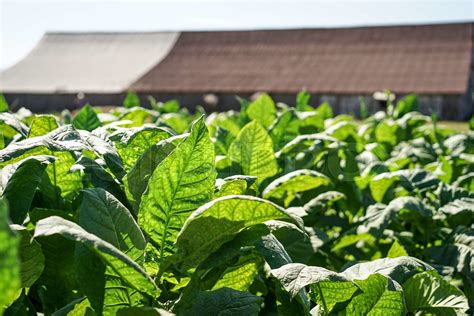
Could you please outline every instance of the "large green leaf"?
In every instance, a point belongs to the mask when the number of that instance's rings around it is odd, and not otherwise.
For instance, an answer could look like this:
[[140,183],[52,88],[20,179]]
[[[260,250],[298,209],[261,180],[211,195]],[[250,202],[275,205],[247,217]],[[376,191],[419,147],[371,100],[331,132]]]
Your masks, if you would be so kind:
[[328,185],[332,182],[328,177],[318,172],[311,170],[304,169],[291,172],[275,180],[268,185],[263,192],[262,196],[267,199],[274,199],[281,202],[283,200],[286,207],[292,202],[296,194],[302,192],[311,190],[323,186]]
[[429,270],[434,270],[431,266],[418,259],[406,256],[408,257],[387,258],[374,260],[369,262],[359,263],[352,266],[343,271],[341,274],[347,278],[352,280],[357,279],[359,280],[368,278],[372,274],[377,273],[392,279],[400,284],[402,284],[410,277],[422,271]]
[[11,210],[10,216],[13,223],[22,224],[26,217],[29,210],[38,186],[48,165],[49,165],[54,161],[54,157],[48,156],[32,156],[34,157],[29,157],[15,164],[9,165],[2,170],[2,173],[8,170],[11,174],[1,196],[5,199],[8,200]]
[[408,254],[403,246],[395,240],[389,250],[387,254],[387,258],[395,258],[399,257],[408,256]]
[[0,112],[8,112],[9,108],[9,106],[4,96],[2,95],[4,94],[0,94]]
[[454,267],[457,271],[462,273],[471,278],[474,278],[474,231],[466,229],[458,229],[443,245],[430,247],[424,251],[426,256],[438,264]]
[[179,234],[176,244],[181,253],[185,265],[194,266],[198,264],[210,254],[216,250],[224,243],[230,240],[238,233],[247,227],[273,219],[278,219],[294,221],[299,221],[282,208],[266,200],[249,196],[235,196],[231,195],[219,198],[202,206],[194,212],[187,220]]
[[461,315],[465,313],[469,307],[467,300],[463,293],[457,288],[449,283],[438,275],[435,271],[425,271],[414,275],[403,284],[403,289],[405,296],[408,311],[414,314],[418,312],[427,313],[433,315]]
[[194,315],[198,316],[203,315],[257,315],[259,312],[264,299],[247,292],[242,292],[227,288],[222,288],[217,290],[204,292],[200,293],[194,301],[191,308],[181,314],[189,316]]
[[24,227],[17,225],[11,225],[11,227],[20,237],[20,241],[18,251],[20,262],[20,267],[21,285],[25,288],[30,287],[33,285],[43,272],[45,259],[40,245],[36,240],[32,240],[31,234]]
[[105,136],[96,135],[90,132],[83,130],[78,131],[81,140],[84,145],[87,146],[87,149],[94,152],[96,156],[103,159],[110,170],[119,180],[123,177],[125,173],[122,161],[119,155],[113,145],[111,141],[101,138],[104,137],[105,139]]
[[[76,245],[74,241],[64,238],[59,235],[42,237],[35,240],[41,245],[42,252],[45,258],[44,263],[44,269],[37,283],[42,288],[43,296],[42,306],[45,313],[49,314],[63,307],[67,304],[79,297],[77,293],[78,286],[77,277],[77,271],[74,256]],[[53,215],[73,219],[68,213],[63,210],[39,209],[33,209],[30,213],[30,221],[35,224],[42,219]]]
[[252,121],[243,128],[238,135],[236,140],[231,145],[228,155],[230,159],[240,164],[245,175],[257,176],[257,183],[260,183],[266,179],[273,176],[278,172],[278,168],[273,149],[273,145],[272,141],[264,127],[256,121]]
[[88,189],[83,190],[83,197],[81,205],[79,209],[79,225],[87,231],[95,235],[114,246],[121,251],[127,254],[133,260],[137,262],[142,262],[146,243],[143,235],[138,225],[133,218],[129,210],[110,193],[100,188]]
[[127,190],[127,194],[136,211],[138,211],[142,196],[146,189],[150,178],[156,168],[176,147],[184,138],[184,135],[180,135],[165,139],[149,147],[136,162],[124,179],[124,183]]
[[405,309],[403,293],[401,290],[389,289],[389,281],[386,277],[379,274],[374,274],[363,280],[353,280],[358,285],[362,292],[361,294],[357,295],[351,300],[346,309],[346,315],[387,315],[400,316],[405,315]]
[[31,156],[40,155],[48,155],[56,157],[55,162],[50,164],[46,169],[48,177],[43,177],[40,187],[40,191],[49,199],[48,203],[54,207],[59,207],[62,199],[70,195],[75,195],[82,186],[81,175],[77,172],[70,172],[70,168],[75,164],[75,152],[89,149],[89,146],[83,142],[78,132],[71,126],[63,126],[45,135],[27,139],[11,144],[4,149],[0,151],[0,167],[17,162]]
[[145,125],[145,126],[136,128],[126,129],[126,130],[117,132],[111,136],[111,139],[115,141],[115,145],[124,165],[125,170],[128,172],[140,157],[149,147],[154,145],[160,141],[169,137],[172,135],[169,130],[151,125]]
[[84,187],[90,187],[101,188],[111,193],[112,194],[125,205],[129,205],[127,198],[119,183],[117,181],[105,168],[105,166],[101,165],[95,160],[86,156],[81,156],[76,162],[74,166],[70,169],[73,171],[78,169],[84,173],[83,178],[82,176]]
[[221,288],[229,288],[240,291],[248,291],[250,286],[254,281],[255,276],[256,276],[261,268],[263,261],[261,257],[254,254],[250,254],[245,256],[241,256],[236,264],[231,266],[227,267],[222,275],[213,287],[212,290],[215,290]]
[[194,124],[188,137],[181,142],[172,153],[165,158],[155,169],[149,181],[148,187],[142,197],[138,217],[140,225],[159,252],[161,260],[174,252],[173,246],[179,231],[190,214],[194,210],[211,199],[214,189],[216,174],[214,167],[214,150],[213,145],[209,137],[207,128],[202,118]]
[[218,191],[214,194],[214,198],[216,198],[228,195],[244,195],[256,180],[256,177],[250,176],[235,175],[235,176],[228,177],[224,179],[219,179],[216,182],[217,189]]
[[101,126],[100,120],[99,119],[97,115],[93,109],[91,105],[87,104],[83,106],[73,119],[72,123],[75,128],[84,130],[91,131]]
[[122,112],[118,119],[122,122],[121,126],[129,128],[132,127],[140,127],[145,124],[155,120],[158,113],[154,111],[139,107],[134,107]]
[[44,135],[58,128],[58,124],[55,117],[52,115],[39,115],[35,116],[30,126],[30,128],[28,134],[28,138],[40,136]]
[[0,200],[0,280],[0,306],[0,313],[3,313],[4,307],[14,301],[20,293],[21,282],[20,273],[20,263],[18,257],[18,249],[19,241],[17,237],[10,228],[8,224],[9,221],[7,204],[4,200]]
[[374,234],[379,234],[395,220],[415,221],[419,221],[424,218],[431,218],[433,211],[418,198],[407,196],[405,197],[400,197],[393,200],[388,205],[378,204],[371,205],[367,210],[365,216],[361,218],[362,223],[358,226],[357,231],[360,234],[370,232]]
[[299,130],[300,122],[298,119],[298,117],[293,109],[290,109],[280,114],[272,125],[269,129],[274,145],[280,148],[285,144],[289,142],[295,138],[299,134]]
[[28,127],[23,123],[16,117],[10,113],[2,113],[0,110],[0,131],[3,137],[12,139],[16,135],[26,137],[28,133]]
[[[352,283],[350,280],[339,274],[321,267],[309,266],[299,263],[289,263],[277,269],[273,269],[270,274],[279,280],[287,292],[289,292],[292,297],[296,296],[300,290],[309,285],[317,284],[317,283],[325,281],[336,282],[347,282]],[[349,298],[350,298],[357,288],[354,284],[348,288],[352,289]]]
[[[136,262],[142,263],[146,244],[142,233],[130,213],[114,196],[102,189],[83,190],[83,199],[79,211],[79,224],[90,233],[94,234],[98,237],[114,246]],[[102,311],[106,314],[115,314],[119,308],[132,306],[134,291],[123,282],[120,275],[116,273],[112,267],[106,267],[98,261],[94,254],[79,246],[76,250],[76,261],[78,265],[78,278],[82,280],[81,284],[91,303],[96,311]]]
[[254,101],[249,104],[246,110],[246,113],[251,120],[256,120],[266,128],[269,128],[271,124],[272,124],[276,117],[276,108],[274,102],[270,96],[266,94],[262,94]]
[[468,223],[473,218],[474,212],[474,198],[464,197],[453,201],[446,204],[441,207],[439,211],[447,215],[449,220],[454,222],[460,224]]
[[139,291],[147,294],[153,297],[157,296],[158,290],[155,284],[142,268],[125,254],[109,243],[101,239],[95,235],[89,233],[75,223],[68,221],[56,216],[52,216],[42,220],[37,223],[34,236],[35,238],[49,236],[58,234],[68,239],[84,245],[102,259],[104,263],[112,268],[122,279],[129,286]]
[[301,293],[303,289],[309,285],[311,297],[320,305],[325,313],[330,313],[337,304],[344,302],[350,299],[358,289],[357,285],[352,281],[337,273],[321,267],[309,266],[298,263],[289,263],[277,269],[271,270],[272,276],[279,280],[285,290],[289,293],[291,298]]

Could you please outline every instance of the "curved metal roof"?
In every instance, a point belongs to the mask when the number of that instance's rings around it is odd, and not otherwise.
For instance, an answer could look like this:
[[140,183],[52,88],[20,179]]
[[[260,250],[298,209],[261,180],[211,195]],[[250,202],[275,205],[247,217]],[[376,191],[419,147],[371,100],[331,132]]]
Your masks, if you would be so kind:
[[0,91],[8,93],[75,93],[79,92],[94,93],[115,93],[122,92],[129,88],[130,84],[136,80],[164,58],[173,46],[180,33],[172,32],[162,32],[160,33],[47,33],[27,56],[18,63],[0,74]]

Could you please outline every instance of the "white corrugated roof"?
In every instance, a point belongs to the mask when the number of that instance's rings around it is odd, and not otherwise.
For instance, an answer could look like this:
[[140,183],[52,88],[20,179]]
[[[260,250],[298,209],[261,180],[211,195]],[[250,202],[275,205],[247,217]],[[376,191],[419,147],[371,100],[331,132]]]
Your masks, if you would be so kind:
[[116,93],[125,91],[130,85],[152,67],[160,62],[170,51],[179,36],[178,32],[161,32],[159,33],[49,33],[44,36],[28,56],[15,65],[0,74],[0,92],[7,93],[75,93],[79,92],[92,93]]

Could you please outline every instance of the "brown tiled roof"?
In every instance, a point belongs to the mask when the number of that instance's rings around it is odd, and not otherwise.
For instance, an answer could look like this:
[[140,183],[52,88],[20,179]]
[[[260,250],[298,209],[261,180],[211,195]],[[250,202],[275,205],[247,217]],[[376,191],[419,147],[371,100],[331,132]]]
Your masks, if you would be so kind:
[[294,93],[304,88],[313,93],[338,93],[347,94],[370,93],[377,90],[389,89],[399,93],[454,94],[465,93],[470,70],[472,39],[472,23],[461,24],[421,26],[379,27],[333,29],[211,32],[183,32],[168,56],[132,85],[132,89],[141,92],[168,92],[173,93],[196,92],[215,92],[246,93],[258,91],[266,91],[276,93]]

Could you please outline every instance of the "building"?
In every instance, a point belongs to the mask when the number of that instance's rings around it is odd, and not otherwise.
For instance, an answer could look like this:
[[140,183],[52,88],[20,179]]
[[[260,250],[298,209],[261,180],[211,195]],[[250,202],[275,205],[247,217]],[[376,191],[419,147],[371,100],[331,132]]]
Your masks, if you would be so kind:
[[472,23],[434,25],[282,30],[122,34],[93,33],[89,34],[46,34],[35,49],[23,60],[0,75],[0,89],[10,102],[16,102],[37,111],[42,111],[76,107],[87,100],[96,105],[120,104],[126,90],[136,91],[144,98],[150,94],[161,100],[177,98],[186,106],[205,103],[204,98],[207,94],[216,94],[218,110],[238,107],[235,95],[247,97],[256,92],[266,91],[279,101],[293,103],[297,92],[305,89],[313,95],[312,104],[328,101],[338,113],[358,113],[359,96],[365,97],[370,111],[376,111],[380,105],[371,97],[375,91],[391,90],[399,97],[411,93],[419,94],[421,110],[425,112],[436,111],[445,119],[466,119],[472,115],[473,70],[474,64],[473,43],[474,35]]

